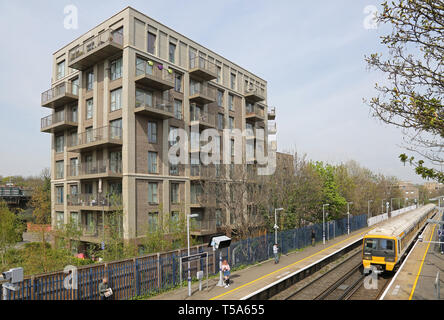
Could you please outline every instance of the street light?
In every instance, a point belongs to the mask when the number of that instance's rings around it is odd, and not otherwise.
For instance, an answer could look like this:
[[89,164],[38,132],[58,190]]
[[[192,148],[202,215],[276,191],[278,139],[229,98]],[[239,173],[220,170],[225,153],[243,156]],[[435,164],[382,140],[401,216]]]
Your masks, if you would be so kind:
[[350,234],[350,218],[349,205],[354,203],[352,202],[347,202],[347,208],[348,224],[348,234]]
[[330,205],[328,204],[324,204],[323,207],[323,243],[325,246],[325,207]]
[[370,203],[374,201],[372,200],[368,200],[368,219],[370,219]]
[[[194,218],[200,216],[197,214],[187,214],[187,242],[188,252],[188,256],[190,256],[190,218]],[[191,296],[191,276],[190,265],[190,261],[188,261],[188,296]]]
[[279,208],[275,209],[275,223],[274,227],[275,231],[275,244],[279,243],[278,242],[277,235],[277,229],[279,228],[277,224],[277,211],[281,211],[285,209],[282,208]]

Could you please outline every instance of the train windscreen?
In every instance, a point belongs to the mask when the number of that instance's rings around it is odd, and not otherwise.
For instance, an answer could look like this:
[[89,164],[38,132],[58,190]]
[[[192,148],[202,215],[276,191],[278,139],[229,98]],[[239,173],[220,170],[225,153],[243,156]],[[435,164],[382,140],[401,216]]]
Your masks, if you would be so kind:
[[377,238],[367,238],[365,239],[364,250],[364,254],[368,255],[379,256],[383,257],[394,256],[395,254],[395,245],[394,240],[389,239]]

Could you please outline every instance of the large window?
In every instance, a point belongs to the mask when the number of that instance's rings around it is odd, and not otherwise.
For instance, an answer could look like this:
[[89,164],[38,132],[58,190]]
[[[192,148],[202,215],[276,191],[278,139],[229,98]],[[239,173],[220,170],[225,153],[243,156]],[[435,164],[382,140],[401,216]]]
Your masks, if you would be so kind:
[[148,33],[148,38],[147,49],[149,53],[154,54],[155,54],[156,44],[156,34],[149,32]]
[[177,143],[177,139],[179,135],[179,132],[177,127],[170,126],[169,131],[169,135],[168,139],[169,143],[169,148]]
[[88,91],[93,89],[94,79],[94,72],[91,70],[86,72],[86,79],[87,83],[86,84],[86,88]]
[[57,64],[57,80],[61,79],[61,78],[65,77],[65,60],[62,61]]
[[93,115],[93,100],[92,98],[86,101],[86,119],[92,119]]
[[149,151],[148,154],[148,173],[156,173],[158,172],[157,165],[157,152],[153,152]]
[[179,203],[179,189],[180,185],[177,183],[171,183],[171,203],[175,204]]
[[150,182],[149,184],[148,182],[148,202],[153,204],[157,204],[158,202],[158,183],[154,182]]
[[180,100],[175,99],[174,102],[174,117],[177,119],[182,120],[183,115],[182,114],[182,101]]
[[115,119],[117,120],[110,121],[110,129],[111,139],[115,139],[119,140],[122,139],[122,119]]
[[148,124],[148,142],[156,144],[157,142],[157,122],[151,121],[149,121]]
[[63,160],[61,161],[56,161],[56,179],[63,179],[64,177],[64,162]]
[[228,99],[228,103],[229,109],[230,111],[234,111],[234,106],[233,102],[234,98],[233,95],[229,94]]
[[71,158],[70,161],[70,167],[69,174],[74,177],[77,176],[78,176],[79,173],[78,168],[79,170],[78,162],[78,158]]
[[222,74],[221,70],[221,67],[219,66],[217,66],[217,83],[221,83],[221,72]]
[[153,97],[152,92],[143,90],[141,89],[136,89],[136,107],[145,106],[153,107]]
[[111,80],[115,80],[121,78],[122,76],[122,57],[111,62]]
[[158,216],[159,216],[158,212],[152,212],[148,213],[148,231],[152,233],[153,232],[157,231],[158,227]]
[[78,95],[79,87],[79,79],[78,77],[74,79],[71,82],[72,89],[71,90],[72,94],[77,95]]
[[56,203],[59,204],[63,204],[64,200],[63,201],[64,197],[64,187],[62,186],[56,186]]
[[111,111],[115,111],[121,109],[122,107],[122,97],[121,99],[122,93],[122,88],[121,88],[111,91]]
[[229,129],[232,129],[230,130],[234,129],[234,119],[233,117],[229,117]]
[[176,44],[172,43],[169,43],[169,60],[171,63],[175,63]]
[[55,148],[57,153],[60,153],[64,151],[64,136],[62,135],[60,135],[55,137]]
[[122,152],[120,151],[114,151],[110,152],[110,171],[113,173],[121,173],[122,171]]
[[63,211],[61,212],[56,212],[56,225],[57,229],[62,229],[62,228],[64,224],[64,213]]
[[223,107],[223,98],[224,92],[220,90],[217,90],[217,103],[219,107]]
[[230,79],[230,88],[233,90],[237,89],[236,88],[236,74],[232,73],[231,72]]
[[177,73],[175,73],[175,91],[178,92],[182,92],[182,75]]

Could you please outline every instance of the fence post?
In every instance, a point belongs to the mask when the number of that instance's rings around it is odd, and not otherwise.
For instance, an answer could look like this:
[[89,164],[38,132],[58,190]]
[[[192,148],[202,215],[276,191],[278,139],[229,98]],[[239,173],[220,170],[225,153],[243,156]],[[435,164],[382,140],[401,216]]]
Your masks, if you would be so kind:
[[135,274],[135,281],[136,287],[135,285],[136,292],[136,296],[139,296],[140,294],[140,279],[139,268],[138,259],[134,258]]
[[158,251],[157,256],[157,277],[158,281],[157,282],[158,288],[160,291],[161,287],[161,272],[160,267],[161,269],[160,258],[160,254]]

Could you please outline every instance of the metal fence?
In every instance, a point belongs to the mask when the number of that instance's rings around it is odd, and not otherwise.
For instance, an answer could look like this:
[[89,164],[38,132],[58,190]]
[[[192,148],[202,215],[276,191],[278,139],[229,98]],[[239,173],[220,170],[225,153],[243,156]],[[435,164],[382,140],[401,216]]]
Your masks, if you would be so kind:
[[[180,257],[187,256],[187,249],[181,249],[172,252],[160,253],[124,260],[81,267],[77,268],[77,288],[66,289],[65,284],[68,274],[61,271],[28,277],[19,285],[19,291],[9,291],[7,297],[11,300],[96,300],[100,299],[98,287],[105,274],[114,293],[114,299],[125,300],[154,293],[180,285]],[[275,239],[274,233],[235,242],[232,242],[231,246],[222,250],[222,259],[227,259],[232,268],[264,261],[273,257],[272,249]],[[315,230],[316,241],[322,241],[322,224],[316,224],[311,226],[279,232],[278,237],[281,253],[285,254],[290,251],[303,248],[311,244],[311,229]],[[208,269],[210,274],[217,274],[219,270],[218,259],[219,253],[214,251],[206,245],[202,245],[191,248],[191,254],[208,251]],[[333,238],[347,233],[347,217],[339,220],[328,222],[326,230],[326,237]],[[350,216],[350,232],[367,227],[367,215]],[[207,267],[205,258],[191,262],[191,274],[196,275],[197,271],[205,271]],[[187,279],[187,268],[182,268],[182,279]]]

